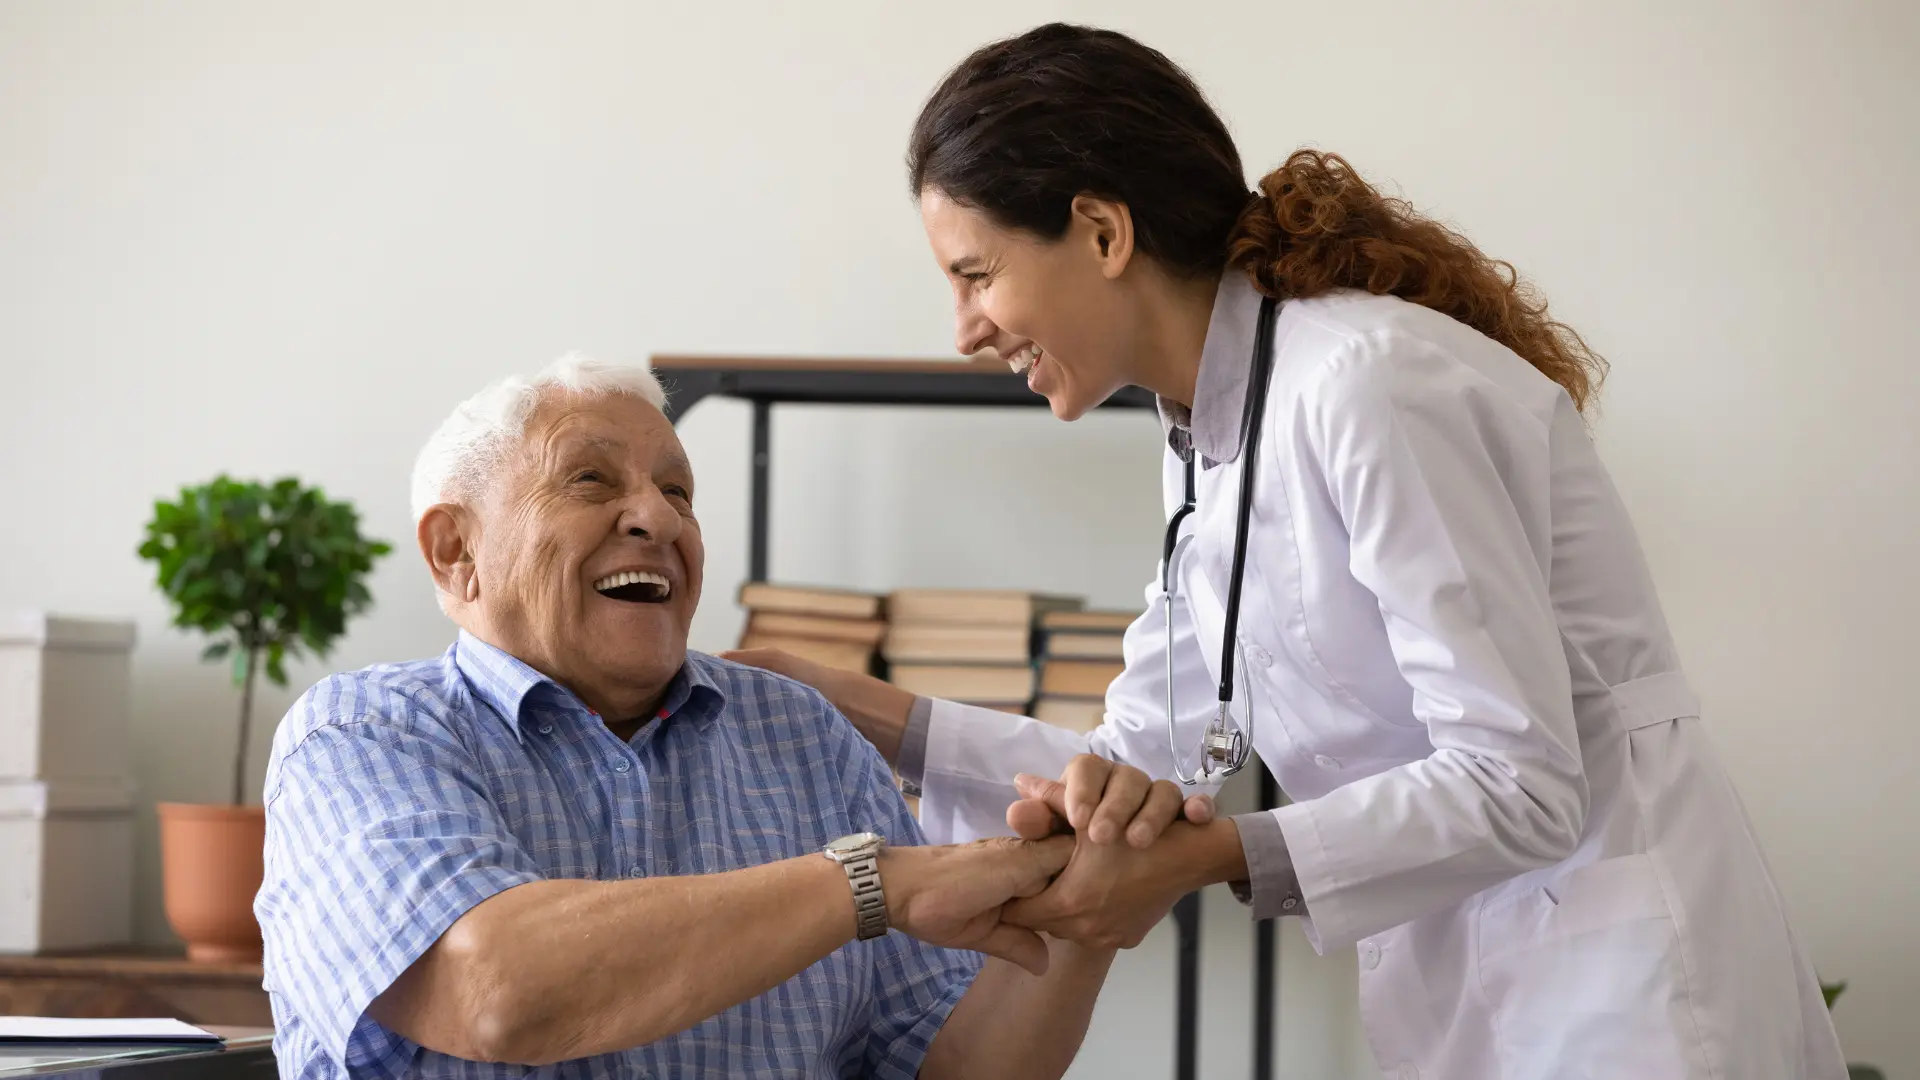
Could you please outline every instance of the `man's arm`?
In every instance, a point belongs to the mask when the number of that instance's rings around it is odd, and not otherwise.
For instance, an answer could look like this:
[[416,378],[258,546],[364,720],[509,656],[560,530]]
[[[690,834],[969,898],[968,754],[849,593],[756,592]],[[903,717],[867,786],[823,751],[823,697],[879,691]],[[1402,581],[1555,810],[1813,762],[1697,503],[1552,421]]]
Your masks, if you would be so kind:
[[1096,998],[1118,947],[1135,946],[1181,895],[1236,873],[1239,843],[1232,821],[1215,821],[1202,826],[1178,821],[1144,851],[1123,843],[1096,844],[1080,838],[1066,870],[1041,896],[1009,903],[1004,918],[1048,931],[1052,962],[1043,975],[1034,975],[1002,961],[992,959],[964,996],[931,1046],[921,1075],[929,1080],[975,1075],[1053,1080],[1063,1074],[1082,1044]]
[[990,959],[935,1038],[920,1071],[922,1080],[985,1076],[1015,1080],[1054,1080],[1063,1075],[1082,1045],[1097,998],[1115,955],[1115,950],[1091,948],[1049,937],[1050,962],[1044,975],[1038,976],[1000,959]]
[[[625,882],[540,881],[505,890],[469,910],[368,1009],[377,1021],[423,1046],[466,1059],[541,1064],[636,1046],[670,1035],[776,986],[855,938],[853,897],[843,868],[822,856],[805,856],[734,872]],[[934,944],[985,951],[1045,970],[1048,954],[1037,935],[998,923],[998,908],[1010,898],[1037,894],[1065,863],[1072,841],[1060,837],[1038,845],[1003,837],[963,847],[889,847],[880,862],[892,926]]]

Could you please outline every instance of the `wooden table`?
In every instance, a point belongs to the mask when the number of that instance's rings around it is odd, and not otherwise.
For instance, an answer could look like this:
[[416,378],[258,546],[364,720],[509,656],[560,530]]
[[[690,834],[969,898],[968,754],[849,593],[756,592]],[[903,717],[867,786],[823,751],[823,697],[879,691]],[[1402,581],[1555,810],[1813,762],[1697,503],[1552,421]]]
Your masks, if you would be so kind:
[[0,1014],[96,1018],[135,1017],[174,1017],[192,1024],[271,1028],[272,1018],[259,964],[199,964],[168,954],[125,951],[29,956],[0,956]]

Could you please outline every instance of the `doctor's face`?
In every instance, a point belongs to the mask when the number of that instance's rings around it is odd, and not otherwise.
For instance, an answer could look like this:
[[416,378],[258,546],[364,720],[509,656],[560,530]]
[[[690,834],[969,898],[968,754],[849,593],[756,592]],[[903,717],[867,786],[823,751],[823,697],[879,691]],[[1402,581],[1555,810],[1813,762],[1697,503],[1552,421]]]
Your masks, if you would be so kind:
[[978,210],[955,203],[937,190],[927,189],[919,199],[923,223],[936,261],[948,278],[955,297],[956,349],[968,356],[989,349],[1027,376],[1030,388],[1047,398],[1054,414],[1062,420],[1074,420],[1132,381],[1128,344],[1136,340],[1135,312],[1117,278],[1124,265],[1124,254],[1117,265],[1097,204],[1084,213],[1080,199],[1065,235],[1052,241],[999,226]]

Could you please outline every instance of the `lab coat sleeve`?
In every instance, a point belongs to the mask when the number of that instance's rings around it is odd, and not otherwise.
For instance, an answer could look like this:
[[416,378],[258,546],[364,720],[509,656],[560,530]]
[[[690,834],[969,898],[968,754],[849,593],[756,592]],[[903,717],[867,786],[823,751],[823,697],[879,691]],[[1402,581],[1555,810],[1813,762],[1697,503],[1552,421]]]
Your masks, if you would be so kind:
[[1276,811],[1312,918],[1305,926],[1317,950],[1337,948],[1463,900],[1522,872],[1560,861],[1575,850],[1589,804],[1572,706],[1570,679],[1548,586],[1551,561],[1549,428],[1505,389],[1429,344],[1362,337],[1328,360],[1301,404],[1296,449],[1316,458],[1328,498],[1350,538],[1350,571],[1377,599],[1398,670],[1412,689],[1413,710],[1434,748],[1428,756]]
[[[1018,797],[1012,781],[1017,773],[1057,778],[1074,755],[1091,753],[1134,766],[1158,779],[1172,778],[1165,695],[1168,642],[1159,574],[1145,590],[1146,610],[1130,625],[1123,638],[1124,671],[1106,691],[1104,722],[1085,736],[1029,718],[942,700],[933,700],[928,719],[920,812],[921,826],[932,844],[963,842],[985,836],[1012,834],[1005,821],[1006,808]],[[1216,703],[1215,687],[1183,603],[1177,599],[1172,607],[1176,708],[1183,750],[1192,753]],[[1179,459],[1169,452],[1162,466],[1168,516],[1178,504],[1183,482]],[[1188,789],[1193,793],[1214,793],[1220,785],[1216,782]]]

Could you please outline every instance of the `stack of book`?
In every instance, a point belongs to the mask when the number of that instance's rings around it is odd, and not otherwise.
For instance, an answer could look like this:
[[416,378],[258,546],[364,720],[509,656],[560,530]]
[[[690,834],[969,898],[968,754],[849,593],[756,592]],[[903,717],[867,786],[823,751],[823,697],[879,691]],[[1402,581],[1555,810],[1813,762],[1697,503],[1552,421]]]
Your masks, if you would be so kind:
[[739,648],[776,648],[827,666],[867,673],[872,670],[877,649],[888,627],[881,615],[882,598],[875,594],[844,590],[749,581],[740,588],[739,602],[749,613],[740,641]]
[[1104,699],[1108,686],[1123,671],[1123,634],[1138,616],[1137,612],[1072,610],[1045,613],[1039,618],[1040,654],[1039,694],[1032,713],[1036,719],[1082,733],[1097,727],[1104,720]]
[[888,625],[881,649],[892,683],[917,694],[1024,714],[1036,690],[1033,644],[1037,620],[1048,613],[1078,610],[1084,605],[1080,598],[1000,590],[907,589],[891,592],[887,598]]

